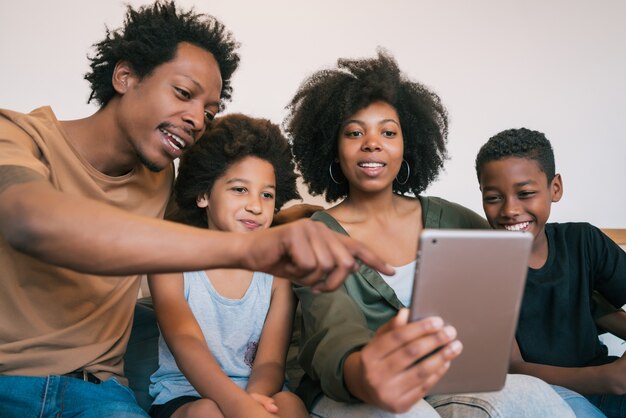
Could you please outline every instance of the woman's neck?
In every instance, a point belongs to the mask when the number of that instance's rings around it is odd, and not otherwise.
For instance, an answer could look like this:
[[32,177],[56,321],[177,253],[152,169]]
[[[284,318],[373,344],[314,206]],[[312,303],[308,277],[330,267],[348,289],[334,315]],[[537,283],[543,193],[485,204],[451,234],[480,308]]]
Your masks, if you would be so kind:
[[379,193],[375,194],[369,193],[352,192],[346,198],[337,208],[347,217],[353,218],[353,221],[358,222],[359,219],[383,219],[397,217],[398,213],[402,211],[403,205],[405,198],[391,192]]

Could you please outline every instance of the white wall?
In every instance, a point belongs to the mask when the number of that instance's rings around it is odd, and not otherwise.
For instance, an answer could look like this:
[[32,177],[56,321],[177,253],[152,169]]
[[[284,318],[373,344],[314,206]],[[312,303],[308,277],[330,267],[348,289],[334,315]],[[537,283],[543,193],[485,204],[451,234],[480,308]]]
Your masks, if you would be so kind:
[[[338,57],[372,56],[379,44],[394,53],[403,71],[437,91],[449,110],[451,122],[449,145],[451,157],[444,174],[426,193],[454,200],[482,213],[473,166],[474,156],[484,141],[502,129],[524,126],[545,132],[555,148],[558,170],[564,175],[565,198],[553,208],[553,221],[584,220],[602,227],[626,228],[626,26],[626,2],[619,0],[532,0],[528,1],[482,0],[465,1],[437,0],[326,0],[310,1],[288,0],[240,1],[179,0],[179,4],[216,15],[234,32],[241,45],[242,64],[234,79],[234,100],[227,110],[243,112],[281,122],[283,110],[302,79],[311,72],[334,63]],[[90,89],[81,76],[88,70],[86,55],[91,44],[103,38],[105,24],[114,29],[120,25],[125,11],[122,1],[100,0],[13,1],[3,0],[0,6],[0,107],[26,111],[43,104],[51,104],[61,119],[82,118],[96,109],[85,104]],[[146,3],[132,0],[133,6]]]

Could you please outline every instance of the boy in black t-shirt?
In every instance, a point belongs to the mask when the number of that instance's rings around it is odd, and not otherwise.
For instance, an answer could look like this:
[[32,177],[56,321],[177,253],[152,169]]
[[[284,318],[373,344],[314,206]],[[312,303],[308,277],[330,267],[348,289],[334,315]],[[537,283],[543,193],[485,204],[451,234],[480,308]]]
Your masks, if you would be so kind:
[[[599,340],[594,315],[600,317],[593,296],[596,291],[614,306],[623,306],[626,302],[626,253],[597,228],[587,223],[547,223],[552,203],[560,201],[563,191],[561,175],[555,173],[554,155],[550,143],[542,133],[523,128],[503,131],[490,139],[480,150],[476,159],[476,168],[486,217],[493,228],[514,231],[528,231],[534,235],[527,282],[509,371],[536,376],[551,384],[561,386],[583,394],[609,417],[626,417],[626,358],[608,357],[607,349]],[[560,392],[579,416],[602,416],[580,397],[565,389]],[[598,323],[610,324],[609,318],[614,319],[624,315],[623,310],[613,312],[605,311]]]

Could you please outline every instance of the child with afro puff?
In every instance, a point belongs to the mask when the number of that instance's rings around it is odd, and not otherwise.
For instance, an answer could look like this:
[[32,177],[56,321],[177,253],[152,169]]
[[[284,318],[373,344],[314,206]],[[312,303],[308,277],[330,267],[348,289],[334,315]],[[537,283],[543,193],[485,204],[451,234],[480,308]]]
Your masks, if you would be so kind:
[[[149,281],[161,334],[159,341],[159,368],[151,377],[150,393],[155,398],[150,414],[154,417],[185,416],[250,416],[307,417],[306,409],[298,397],[283,389],[285,377],[285,359],[291,332],[295,300],[289,281],[265,273],[236,269],[212,269],[204,271],[151,275]],[[299,197],[290,146],[277,126],[264,119],[253,119],[237,113],[216,119],[211,129],[182,157],[174,189],[177,211],[175,218],[189,225],[216,230],[248,234],[270,227],[274,214],[285,202]],[[176,244],[172,243],[172,257],[176,257]]]

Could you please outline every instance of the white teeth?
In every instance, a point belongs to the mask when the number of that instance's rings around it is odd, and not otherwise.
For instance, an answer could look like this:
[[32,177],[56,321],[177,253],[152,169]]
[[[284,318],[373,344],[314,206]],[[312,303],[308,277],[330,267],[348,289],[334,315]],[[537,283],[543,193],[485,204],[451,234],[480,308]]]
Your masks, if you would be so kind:
[[530,223],[531,222],[522,222],[524,223],[520,223],[513,225],[505,225],[504,228],[509,231],[519,231],[526,228]]
[[384,164],[382,163],[370,162],[367,162],[363,163],[359,163],[360,168],[361,167],[370,168],[375,168],[384,166]]
[[161,133],[162,132],[167,135],[170,139],[172,139],[171,143],[175,148],[180,149],[184,148],[186,145],[185,143],[180,137],[165,130],[161,129]]

